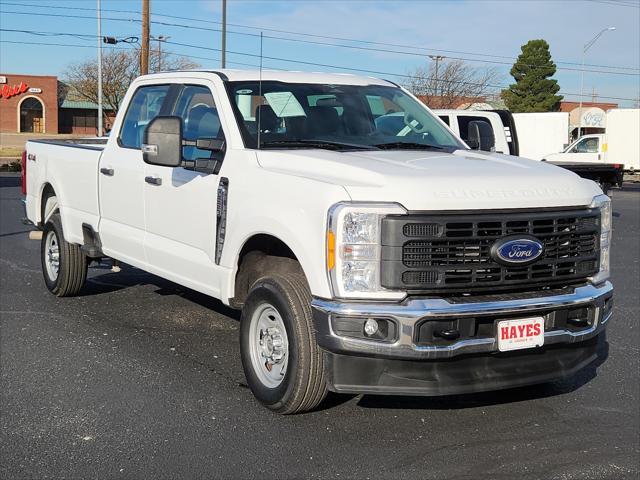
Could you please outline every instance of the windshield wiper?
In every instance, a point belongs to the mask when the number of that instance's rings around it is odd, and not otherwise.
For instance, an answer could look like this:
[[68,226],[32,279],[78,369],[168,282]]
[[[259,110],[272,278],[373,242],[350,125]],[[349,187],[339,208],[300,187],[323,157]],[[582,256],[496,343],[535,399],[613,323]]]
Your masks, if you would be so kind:
[[261,142],[260,148],[312,148],[332,150],[336,150],[355,149],[359,150],[368,149],[376,149],[375,146],[330,141],[320,140],[312,140],[302,139],[300,140],[281,140]]
[[375,144],[375,146],[380,149],[385,150],[401,149],[414,150],[432,150],[445,151],[449,151],[454,147],[447,147],[429,144],[425,144],[413,142],[392,142],[388,143]]

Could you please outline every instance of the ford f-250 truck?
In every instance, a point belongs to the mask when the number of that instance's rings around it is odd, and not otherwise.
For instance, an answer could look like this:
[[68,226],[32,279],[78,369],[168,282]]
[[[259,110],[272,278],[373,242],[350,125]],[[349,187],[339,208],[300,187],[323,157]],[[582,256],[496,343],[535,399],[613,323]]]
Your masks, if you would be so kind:
[[[27,218],[42,231],[41,252],[45,284],[55,296],[71,296],[81,292],[90,262],[106,258],[121,261],[216,298],[242,311],[240,325],[241,359],[248,384],[259,401],[276,412],[291,413],[314,409],[329,391],[355,393],[441,395],[495,390],[558,380],[603,359],[597,345],[612,314],[612,285],[608,282],[611,229],[611,202],[593,182],[549,164],[471,149],[417,99],[390,81],[352,75],[221,70],[160,73],[135,79],[120,108],[108,140],[28,141],[24,156]],[[403,118],[399,130],[378,118],[395,113]]]

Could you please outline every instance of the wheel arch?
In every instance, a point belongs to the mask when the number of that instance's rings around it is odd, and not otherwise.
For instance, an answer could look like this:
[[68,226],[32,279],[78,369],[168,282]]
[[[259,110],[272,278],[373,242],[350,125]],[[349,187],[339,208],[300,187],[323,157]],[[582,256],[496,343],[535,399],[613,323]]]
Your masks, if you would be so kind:
[[[57,200],[59,198],[54,186],[49,182],[45,182],[42,186],[40,190],[38,206],[38,212],[39,218],[37,219],[39,223],[43,225],[46,222],[48,215],[60,209]],[[47,209],[47,204],[49,200],[55,196],[57,202]]]
[[305,270],[300,258],[288,244],[277,236],[269,233],[254,233],[245,240],[237,253],[232,285],[233,285],[232,298],[229,299],[229,305],[239,308],[243,305],[252,284],[259,278],[270,271],[289,272],[295,271],[303,274],[308,281]]

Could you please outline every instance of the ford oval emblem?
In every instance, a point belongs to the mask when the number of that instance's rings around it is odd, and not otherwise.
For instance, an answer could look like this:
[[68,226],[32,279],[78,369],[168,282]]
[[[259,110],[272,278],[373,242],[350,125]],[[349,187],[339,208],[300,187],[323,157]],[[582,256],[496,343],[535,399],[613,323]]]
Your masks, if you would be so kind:
[[507,265],[526,265],[535,261],[543,254],[544,246],[537,238],[530,236],[513,236],[502,238],[495,242],[491,249],[491,255],[493,259],[499,263]]

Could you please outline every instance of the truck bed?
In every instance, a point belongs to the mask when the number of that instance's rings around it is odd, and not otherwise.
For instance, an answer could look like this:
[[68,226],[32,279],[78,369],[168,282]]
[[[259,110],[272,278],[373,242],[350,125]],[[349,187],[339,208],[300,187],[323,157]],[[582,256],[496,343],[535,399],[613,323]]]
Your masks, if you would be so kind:
[[60,209],[66,239],[71,242],[82,243],[82,224],[87,223],[97,230],[99,218],[98,173],[100,158],[106,143],[106,138],[74,138],[58,140],[44,139],[31,140],[26,143],[27,158],[26,163],[27,193],[26,201],[27,217],[36,225],[42,222],[43,192],[48,184],[55,192]]

